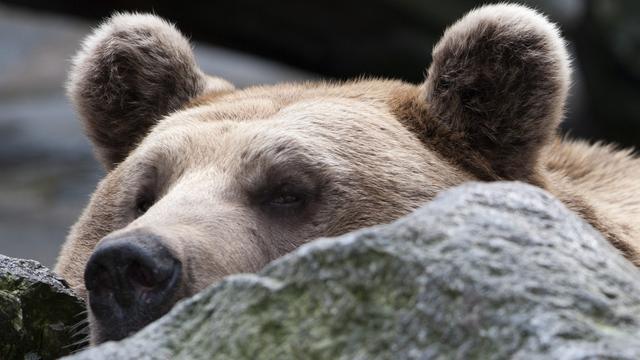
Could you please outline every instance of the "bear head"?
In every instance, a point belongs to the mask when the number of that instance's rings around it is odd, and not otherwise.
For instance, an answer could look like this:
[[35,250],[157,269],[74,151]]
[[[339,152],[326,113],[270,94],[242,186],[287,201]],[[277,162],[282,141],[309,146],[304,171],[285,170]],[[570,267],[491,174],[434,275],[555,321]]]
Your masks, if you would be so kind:
[[255,272],[270,261],[315,238],[336,235],[367,226],[389,222],[412,211],[445,189],[470,180],[519,180],[543,186],[539,159],[543,146],[552,140],[562,116],[570,75],[568,55],[557,28],[539,13],[521,6],[501,4],[473,10],[447,30],[433,50],[433,59],[424,83],[417,85],[381,79],[272,85],[237,89],[225,80],[204,74],[196,65],[190,44],[172,25],[153,15],[115,14],[87,38],[73,62],[67,91],[107,172],[62,249],[55,269],[88,301],[92,342],[121,339],[167,312],[174,303],[235,272]]

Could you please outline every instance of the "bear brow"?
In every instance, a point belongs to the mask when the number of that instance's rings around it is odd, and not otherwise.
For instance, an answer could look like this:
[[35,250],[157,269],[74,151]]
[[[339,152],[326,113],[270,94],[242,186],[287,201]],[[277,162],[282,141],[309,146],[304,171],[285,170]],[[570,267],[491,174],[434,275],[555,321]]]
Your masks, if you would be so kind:
[[251,199],[255,200],[261,197],[261,194],[271,191],[285,185],[290,185],[310,195],[315,195],[328,182],[324,172],[318,170],[314,164],[297,158],[277,162],[269,164],[262,170],[255,171],[243,180],[242,186]]
[[320,161],[311,159],[302,148],[292,142],[286,141],[278,144],[272,145],[257,151],[243,150],[240,156],[241,162],[241,172],[239,178],[246,180],[246,185],[253,188],[264,182],[271,182],[287,178],[307,177],[321,178],[323,173],[322,168],[324,168]]

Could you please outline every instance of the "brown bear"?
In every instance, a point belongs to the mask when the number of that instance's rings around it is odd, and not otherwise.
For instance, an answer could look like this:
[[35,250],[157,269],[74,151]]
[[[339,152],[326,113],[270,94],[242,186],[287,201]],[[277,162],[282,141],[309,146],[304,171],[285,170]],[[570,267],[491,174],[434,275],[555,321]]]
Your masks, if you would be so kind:
[[380,79],[276,85],[236,89],[225,80],[203,74],[197,66],[189,43],[172,25],[152,15],[116,14],[88,37],[73,62],[68,90],[99,158],[108,171],[60,252],[56,270],[88,301],[92,343],[123,338],[164,314],[178,301],[232,273],[255,272],[270,261],[315,238],[336,235],[367,226],[389,222],[408,213],[433,198],[440,191],[468,181],[519,180],[549,190],[602,233],[627,258],[640,266],[640,159],[612,147],[564,139],[557,134],[570,81],[570,61],[558,29],[539,13],[521,6],[501,4],[474,9],[448,29],[433,50],[433,60],[423,85]]

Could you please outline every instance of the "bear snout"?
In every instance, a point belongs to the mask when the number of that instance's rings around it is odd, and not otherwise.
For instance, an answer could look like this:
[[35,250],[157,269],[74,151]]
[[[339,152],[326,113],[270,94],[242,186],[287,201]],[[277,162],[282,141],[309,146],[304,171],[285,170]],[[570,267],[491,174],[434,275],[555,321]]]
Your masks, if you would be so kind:
[[178,298],[177,293],[181,283],[182,271],[182,264],[171,252],[158,235],[136,232],[105,239],[96,247],[85,268],[85,281],[91,313],[93,332],[96,336],[91,340],[95,343],[121,339],[132,334],[169,311]]

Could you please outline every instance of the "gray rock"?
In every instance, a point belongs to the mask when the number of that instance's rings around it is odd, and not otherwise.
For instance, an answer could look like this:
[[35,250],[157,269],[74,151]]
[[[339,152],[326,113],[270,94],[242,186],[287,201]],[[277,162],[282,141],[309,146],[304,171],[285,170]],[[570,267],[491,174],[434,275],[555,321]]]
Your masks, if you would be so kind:
[[66,283],[36,261],[17,259],[0,255],[0,353],[2,359],[51,359],[70,354],[82,344],[85,336],[79,333],[84,322],[85,312],[84,302],[73,294]]
[[178,304],[168,315],[129,338],[117,343],[110,342],[78,354],[69,359],[159,359],[180,358],[213,359],[531,359],[640,358],[640,273],[591,227],[542,190],[519,183],[468,184],[446,192],[415,213],[392,224],[363,230],[334,239],[317,240],[272,263],[257,275],[238,275],[229,277],[192,298]]

